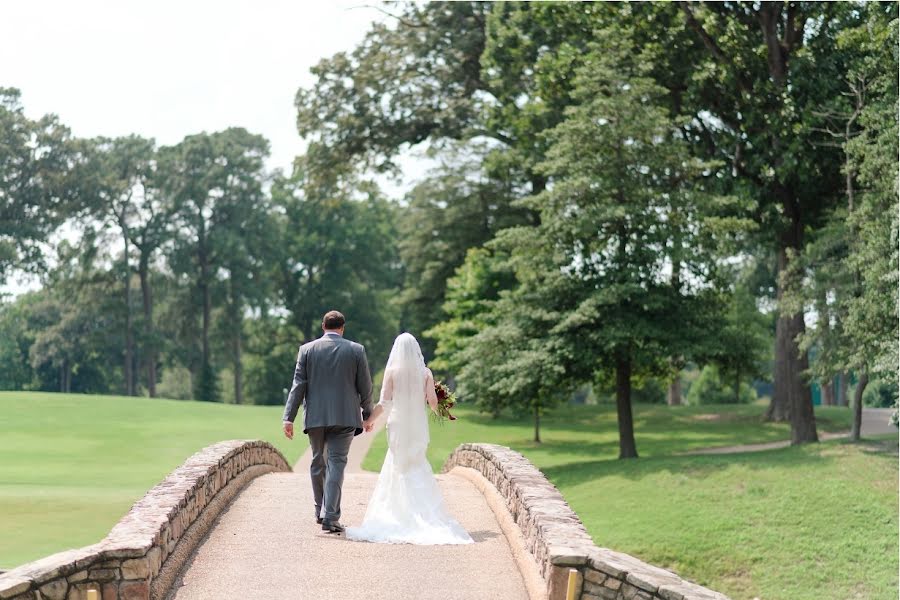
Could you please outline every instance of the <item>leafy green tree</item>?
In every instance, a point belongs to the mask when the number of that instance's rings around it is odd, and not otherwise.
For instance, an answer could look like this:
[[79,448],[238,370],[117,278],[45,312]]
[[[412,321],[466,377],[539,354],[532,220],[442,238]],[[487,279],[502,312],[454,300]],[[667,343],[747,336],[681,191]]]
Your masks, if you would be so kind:
[[12,268],[21,268],[36,273],[45,267],[44,254],[47,238],[65,219],[79,208],[80,190],[71,176],[74,166],[82,160],[79,147],[69,131],[55,116],[46,115],[35,121],[25,116],[18,89],[0,87],[0,208],[0,282],[5,281]]
[[222,196],[217,205],[217,221],[212,237],[223,273],[224,310],[226,318],[225,336],[228,341],[228,354],[230,358],[235,402],[239,404],[243,402],[243,366],[244,316],[248,306],[259,307],[268,301],[266,295],[270,290],[262,275],[272,257],[271,240],[275,225],[270,215],[269,197],[264,193],[264,159],[269,155],[268,142],[260,136],[251,134],[244,130],[232,128],[218,136],[220,161],[224,163],[218,176]]
[[[175,238],[177,257],[173,264],[177,273],[188,275],[195,285],[201,320],[200,342],[201,346],[195,381],[197,398],[203,400],[217,400],[218,381],[210,351],[210,338],[214,293],[219,285],[218,272],[224,268],[235,274],[235,282],[228,281],[227,296],[232,318],[240,319],[246,286],[239,289],[238,279],[244,279],[246,265],[237,263],[247,258],[234,254],[243,250],[235,246],[240,243],[242,228],[249,223],[258,223],[253,215],[262,199],[263,161],[268,152],[268,144],[265,139],[239,128],[232,128],[222,132],[189,136],[178,145],[160,150],[163,190],[172,203],[176,222]],[[239,365],[241,325],[235,322],[232,330],[236,340],[233,358]],[[236,388],[239,381],[241,371],[239,367],[235,370]]]
[[34,373],[29,360],[29,350],[33,343],[36,332],[31,329],[29,320],[32,305],[39,301],[39,293],[31,292],[19,296],[13,301],[0,304],[0,390],[21,390],[28,389],[34,378]]
[[263,315],[259,318],[246,321],[247,339],[247,350],[244,355],[246,376],[246,387],[247,397],[253,404],[270,405],[282,405],[286,400],[286,390],[290,384],[290,365],[296,361],[298,342],[302,338],[298,331],[284,319],[269,315]]
[[[430,363],[432,368],[454,375],[459,374],[464,368],[463,352],[477,334],[491,324],[490,315],[502,292],[515,286],[515,275],[505,259],[488,248],[472,248],[467,253],[466,258],[447,283],[447,293],[443,308],[446,319],[424,333],[436,341],[435,359]],[[493,403],[501,397],[492,395],[478,398],[477,402],[490,411],[496,414],[501,407]]]
[[836,146],[845,153],[843,203],[832,210],[825,225],[812,234],[802,253],[797,255],[789,275],[785,303],[788,310],[799,311],[808,306],[816,315],[816,323],[800,337],[801,349],[816,349],[816,358],[809,371],[813,377],[830,382],[837,373],[853,369],[859,377],[854,396],[854,419],[850,437],[858,441],[862,414],[862,399],[871,372],[896,382],[897,286],[897,169],[897,89],[894,77],[886,74],[885,65],[898,66],[896,53],[890,48],[897,43],[897,8],[873,4],[865,6],[865,20],[857,26],[844,29],[838,36],[838,50],[846,56],[850,68],[841,80],[845,88],[820,111],[828,123],[824,130]]
[[107,393],[112,389],[123,389],[116,384],[124,381],[121,353],[124,343],[124,312],[117,290],[117,269],[98,269],[93,262],[94,240],[89,238],[79,246],[64,242],[58,246],[55,268],[47,274],[47,286],[38,293],[39,300],[29,305],[28,328],[34,332],[34,340],[29,349],[29,360],[38,379],[32,387],[63,392],[80,392]]
[[296,97],[298,131],[309,143],[304,159],[304,170],[325,173],[353,172],[359,165],[379,171],[396,171],[394,159],[402,148],[429,140],[468,139],[479,134],[499,138],[497,133],[482,130],[476,97],[487,89],[481,75],[480,59],[485,45],[485,23],[491,4],[483,2],[435,2],[426,4],[406,3],[390,24],[375,23],[360,44],[350,53],[342,52],[322,61],[310,70],[317,79],[311,89],[300,88]]
[[[550,182],[546,190],[524,203],[540,215],[540,226],[512,228],[500,232],[496,245],[508,249],[519,284],[515,291],[502,296],[492,315],[496,322],[475,337],[467,352],[482,358],[495,345],[498,363],[488,362],[498,382],[480,392],[496,394],[501,386],[509,387],[512,401],[558,398],[578,383],[589,382],[603,372],[615,372],[621,458],[637,457],[631,410],[632,376],[668,373],[668,355],[673,349],[686,356],[700,353],[710,326],[718,314],[716,259],[722,243],[747,226],[737,217],[728,217],[731,201],[704,190],[703,176],[711,167],[691,158],[685,141],[672,133],[678,129],[659,100],[664,91],[648,78],[643,58],[602,30],[577,73],[574,104],[566,110],[566,119],[549,133],[547,160],[539,166]],[[464,368],[459,378],[466,387],[476,382],[473,373],[482,367]],[[679,273],[673,278],[672,266],[678,264]]]
[[897,121],[898,91],[895,74],[897,67],[898,22],[896,5],[870,5],[867,22],[848,34],[848,44],[857,44],[863,48],[863,64],[857,67],[857,75],[863,82],[871,81],[870,98],[861,108],[859,117],[862,133],[847,143],[847,153],[860,188],[858,197],[849,197],[849,227],[854,234],[849,260],[860,285],[860,293],[850,297],[846,327],[849,336],[855,343],[857,363],[865,365],[854,398],[855,417],[851,437],[858,439],[860,434],[862,394],[870,373],[897,386],[898,347],[898,300],[897,296],[900,235],[898,196],[898,125]]
[[736,278],[736,284],[732,292],[722,328],[716,332],[716,349],[711,356],[712,364],[718,367],[714,375],[732,388],[732,402],[737,403],[746,401],[747,380],[763,377],[766,373],[766,365],[771,360],[770,328],[770,319],[759,310],[756,299],[740,274]]
[[[508,178],[490,177],[483,171],[480,152],[473,157],[446,164],[415,186],[407,196],[408,203],[399,213],[399,253],[404,269],[401,328],[416,332],[424,332],[444,320],[446,316],[442,309],[449,280],[471,249],[480,247],[504,228],[529,222],[527,211],[511,205],[516,196]],[[422,342],[428,359],[433,353],[433,345],[427,337]],[[493,168],[494,174],[498,174],[499,168]]]
[[[686,27],[694,33],[696,46],[706,49],[704,58],[691,64],[693,75],[684,84],[696,118],[692,130],[697,149],[728,163],[735,188],[745,190],[753,201],[750,212],[761,226],[759,232],[771,232],[770,242],[777,251],[778,303],[782,303],[791,257],[803,248],[806,231],[819,226],[837,201],[841,183],[841,158],[839,150],[819,145],[823,120],[817,111],[840,92],[841,75],[847,70],[843,57],[837,50],[837,33],[856,18],[851,4],[785,2],[739,3],[679,3]],[[805,326],[802,312],[781,313],[776,324],[774,390],[768,416],[776,420],[791,420],[793,443],[817,441],[811,394],[804,375],[808,365],[808,356],[797,347]]]
[[364,182],[335,182],[309,177],[276,181],[272,189],[273,201],[277,210],[276,217],[279,254],[273,275],[281,303],[289,313],[289,324],[302,335],[297,344],[310,340],[320,335],[322,314],[336,308],[347,317],[347,336],[367,346],[370,366],[375,369],[386,360],[393,337],[397,332],[396,300],[401,274],[396,245],[395,210],[372,185]]
[[91,159],[87,168],[94,179],[91,185],[95,195],[93,215],[99,219],[104,230],[115,228],[122,244],[121,275],[123,302],[125,317],[124,374],[126,395],[136,395],[137,378],[135,371],[135,341],[133,299],[131,283],[133,278],[132,250],[135,234],[132,229],[143,218],[141,206],[152,170],[154,155],[154,141],[133,136],[114,139],[99,138],[93,141],[90,153]]

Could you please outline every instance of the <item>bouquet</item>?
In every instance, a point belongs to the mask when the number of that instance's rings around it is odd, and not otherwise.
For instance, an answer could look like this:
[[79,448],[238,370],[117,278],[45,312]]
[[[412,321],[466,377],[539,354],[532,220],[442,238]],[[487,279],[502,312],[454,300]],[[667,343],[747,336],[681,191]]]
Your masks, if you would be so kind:
[[434,387],[436,396],[438,401],[437,408],[437,413],[434,418],[441,423],[446,419],[452,421],[457,419],[452,415],[450,411],[456,404],[456,398],[453,392],[441,381],[435,379]]

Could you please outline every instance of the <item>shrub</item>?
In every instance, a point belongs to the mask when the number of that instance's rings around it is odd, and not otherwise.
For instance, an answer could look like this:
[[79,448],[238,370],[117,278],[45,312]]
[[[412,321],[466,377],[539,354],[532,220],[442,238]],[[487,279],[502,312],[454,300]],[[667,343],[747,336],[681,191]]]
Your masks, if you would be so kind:
[[706,365],[701,371],[699,376],[691,385],[686,398],[687,404],[692,405],[721,404],[748,403],[753,402],[756,398],[755,390],[746,382],[741,382],[736,396],[734,386],[723,382],[717,367],[713,365]]
[[191,400],[193,396],[192,391],[191,375],[189,370],[180,366],[172,366],[164,369],[162,373],[161,379],[157,387],[157,395],[162,398],[176,399],[181,400]]
[[863,393],[863,405],[868,407],[885,408],[890,408],[895,406],[898,396],[898,390],[894,385],[882,380],[876,380],[869,383]]

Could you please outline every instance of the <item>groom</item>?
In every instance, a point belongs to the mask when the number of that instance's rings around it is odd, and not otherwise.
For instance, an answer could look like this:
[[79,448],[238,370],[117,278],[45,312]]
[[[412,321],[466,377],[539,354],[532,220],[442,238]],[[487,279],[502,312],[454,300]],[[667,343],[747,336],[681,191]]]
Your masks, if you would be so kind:
[[312,456],[310,472],[314,497],[316,522],[321,524],[323,530],[332,533],[343,533],[344,527],[339,523],[341,490],[347,457],[352,439],[363,431],[363,419],[368,419],[372,411],[372,383],[364,347],[343,338],[345,319],[339,311],[330,311],[324,315],[322,323],[323,336],[300,347],[291,389],[288,396],[283,417],[283,429],[287,439],[293,439],[294,431],[293,424],[301,404],[304,408],[304,433],[308,435]]

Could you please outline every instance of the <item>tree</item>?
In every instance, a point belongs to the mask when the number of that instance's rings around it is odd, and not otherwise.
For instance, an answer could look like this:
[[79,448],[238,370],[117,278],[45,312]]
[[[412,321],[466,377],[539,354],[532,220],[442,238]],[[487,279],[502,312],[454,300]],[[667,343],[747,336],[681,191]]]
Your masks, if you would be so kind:
[[[527,211],[511,205],[516,196],[508,177],[499,177],[499,167],[491,168],[495,175],[489,178],[482,168],[483,152],[456,162],[453,157],[412,189],[407,197],[408,203],[400,213],[399,232],[399,254],[404,267],[404,289],[401,299],[401,328],[421,333],[443,321],[446,316],[442,309],[449,280],[465,259],[467,252],[488,242],[503,228],[528,223]],[[427,359],[434,353],[427,332],[425,339],[420,339]]]
[[0,390],[24,390],[33,383],[34,373],[30,363],[29,351],[34,342],[36,332],[30,328],[30,317],[33,305],[40,301],[39,294],[32,292],[21,295],[11,302],[0,304]]
[[482,131],[476,97],[487,89],[481,76],[481,59],[485,41],[485,21],[491,4],[483,2],[436,2],[423,4],[406,3],[390,25],[375,23],[362,42],[350,53],[341,52],[310,69],[318,81],[309,89],[299,89],[296,98],[298,131],[310,144],[303,159],[305,172],[350,174],[359,167],[388,172],[396,169],[393,159],[404,146],[446,139],[466,139],[481,134],[497,137],[495,133]]
[[[717,305],[715,260],[722,240],[746,225],[739,219],[726,216],[731,201],[704,191],[703,177],[709,166],[690,157],[686,143],[672,132],[678,129],[659,100],[664,91],[648,78],[643,57],[613,39],[614,34],[602,30],[577,72],[573,105],[566,109],[566,119],[548,133],[547,160],[537,167],[550,181],[545,191],[522,202],[540,215],[540,225],[502,230],[492,245],[507,251],[518,282],[516,290],[502,295],[491,314],[492,324],[476,336],[469,349],[490,366],[495,385],[479,391],[497,395],[501,386],[508,386],[510,401],[545,401],[604,372],[615,372],[621,458],[637,457],[631,410],[632,376],[666,373],[671,350],[687,356],[698,352]],[[459,379],[465,387],[476,383],[481,365],[463,369]],[[683,275],[673,280],[670,268],[677,260]],[[483,357],[494,345],[497,363]]]
[[897,122],[898,92],[896,79],[893,74],[899,66],[896,52],[898,24],[896,5],[867,5],[867,20],[858,27],[846,33],[845,43],[861,50],[861,59],[853,73],[859,81],[872,81],[867,100],[860,108],[861,134],[847,142],[848,176],[855,174],[860,187],[858,195],[851,194],[848,199],[848,226],[852,239],[848,261],[859,291],[849,297],[845,329],[854,343],[856,362],[865,366],[859,378],[854,396],[854,422],[850,438],[859,440],[861,426],[862,394],[871,373],[897,386],[898,349],[896,342],[898,335],[898,239],[900,232],[897,180],[898,126]]
[[119,359],[123,347],[124,313],[116,285],[119,271],[114,267],[108,270],[96,268],[95,261],[97,257],[95,241],[89,233],[77,245],[66,242],[58,244],[54,270],[47,272],[47,287],[36,294],[37,300],[27,305],[27,328],[33,332],[33,342],[28,350],[30,363],[37,378],[32,387],[40,389],[73,392],[109,393],[112,381],[124,382],[124,366]]
[[[447,293],[443,308],[446,319],[425,332],[426,336],[436,341],[435,357],[431,364],[432,368],[455,375],[459,374],[465,366],[463,352],[478,333],[490,325],[490,315],[499,298],[502,291],[509,290],[515,286],[515,275],[505,258],[488,248],[471,248],[467,253],[465,261],[457,269],[447,283]],[[497,404],[498,396],[492,395],[477,398],[477,402],[495,414],[503,407]]]
[[750,379],[762,377],[765,372],[764,366],[771,357],[770,334],[770,320],[758,308],[754,297],[742,277],[738,276],[730,298],[724,325],[716,334],[718,348],[712,356],[712,363],[718,367],[717,375],[721,375],[725,383],[731,384],[733,403],[741,402],[743,385]]
[[311,175],[276,181],[272,187],[273,202],[277,208],[276,229],[279,249],[273,275],[278,290],[280,302],[288,312],[290,325],[301,334],[300,343],[320,336],[322,315],[329,310],[338,309],[347,317],[347,336],[367,346],[370,365],[374,370],[387,359],[391,341],[397,332],[396,298],[401,274],[397,251],[394,207],[385,200],[374,186],[367,182],[321,180]]
[[248,304],[257,307],[266,302],[267,285],[263,283],[262,275],[268,259],[272,256],[270,240],[274,225],[269,213],[269,200],[263,189],[264,160],[268,154],[268,142],[261,136],[250,134],[246,130],[233,128],[217,135],[220,170],[217,174],[218,187],[222,195],[217,204],[216,226],[211,232],[212,241],[226,280],[224,288],[226,329],[232,368],[235,403],[243,403],[243,366],[242,351],[244,335],[244,314]]
[[[750,192],[757,206],[753,212],[763,231],[773,231],[779,275],[787,274],[791,257],[803,247],[805,230],[818,226],[836,200],[835,190],[840,189],[840,153],[814,144],[822,137],[817,131],[822,121],[814,112],[824,104],[823,100],[839,93],[838,83],[845,68],[835,50],[836,34],[853,15],[850,5],[789,2],[680,4],[686,26],[695,34],[696,43],[706,49],[705,60],[692,66],[702,77],[692,78],[689,93],[697,99],[695,131],[698,149],[730,163],[735,183]],[[798,348],[798,338],[805,330],[803,313],[781,313],[776,324],[774,393],[767,417],[776,420],[791,420],[792,443],[818,441],[810,391],[804,377],[809,358]],[[778,277],[777,301],[782,303],[786,282],[783,276]]]
[[897,91],[895,78],[885,74],[885,64],[897,65],[896,55],[889,49],[896,41],[896,10],[874,4],[866,6],[864,22],[844,30],[838,35],[838,51],[847,56],[848,71],[843,79],[843,92],[830,99],[819,112],[827,122],[822,131],[830,137],[828,144],[844,152],[844,202],[829,213],[827,223],[813,234],[801,253],[796,254],[786,278],[785,309],[799,311],[808,306],[817,316],[815,324],[800,337],[801,350],[816,349],[816,358],[808,372],[820,380],[831,381],[836,374],[853,369],[859,377],[854,396],[854,418],[850,439],[859,440],[862,411],[862,396],[873,370],[896,381],[897,348],[896,262],[897,200],[897,127],[896,123]]
[[133,273],[131,250],[135,235],[132,229],[136,221],[142,220],[141,199],[146,197],[145,192],[151,174],[154,157],[154,142],[135,136],[113,139],[101,138],[94,140],[91,155],[91,166],[95,180],[92,186],[96,195],[94,210],[96,217],[116,228],[122,244],[122,271],[121,278],[125,316],[125,332],[124,363],[125,395],[136,396],[135,343],[132,290],[131,285]]
[[[232,128],[219,133],[189,136],[177,146],[160,149],[160,168],[163,172],[163,191],[171,200],[176,222],[175,239],[177,256],[173,265],[177,272],[190,276],[196,291],[201,320],[199,365],[194,368],[196,397],[203,400],[216,400],[218,396],[216,372],[211,359],[210,340],[213,289],[218,285],[217,275],[220,268],[226,267],[223,251],[240,231],[245,222],[234,216],[242,211],[242,202],[252,206],[261,189],[263,161],[268,152],[268,144],[263,137],[250,134],[241,128]],[[241,293],[235,286],[229,290],[233,317],[240,318]],[[239,338],[243,332],[237,322],[233,334]],[[232,257],[231,268],[236,268],[236,258]],[[235,355],[240,356],[238,343]],[[235,376],[239,378],[239,368]]]
[[46,115],[35,121],[28,119],[21,104],[19,91],[11,88],[0,88],[0,171],[3,175],[0,179],[0,282],[4,282],[12,268],[23,268],[32,272],[40,271],[45,266],[43,258],[47,237],[68,216],[78,210],[79,188],[71,177],[74,166],[82,159],[79,147],[67,128],[54,116]]

